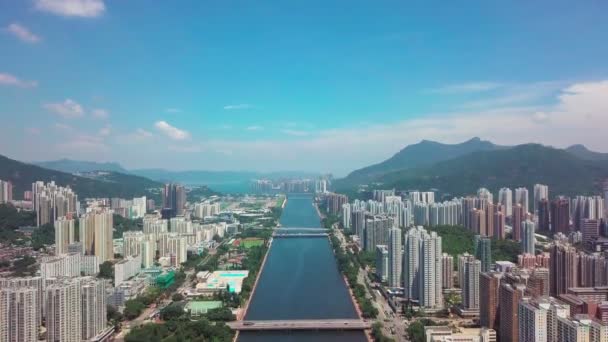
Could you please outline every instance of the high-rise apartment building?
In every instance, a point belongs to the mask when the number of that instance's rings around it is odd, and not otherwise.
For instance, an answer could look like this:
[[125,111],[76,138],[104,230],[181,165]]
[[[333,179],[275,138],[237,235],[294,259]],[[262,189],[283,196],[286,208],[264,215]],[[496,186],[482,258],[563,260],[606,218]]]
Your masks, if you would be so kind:
[[78,342],[82,341],[82,303],[80,282],[74,278],[69,280],[61,280],[47,286],[45,298],[46,315],[47,342],[53,342],[59,341],[66,342]]
[[13,187],[11,182],[0,180],[0,203],[9,203],[12,201],[13,197]]
[[186,201],[186,190],[182,185],[170,183],[172,184],[165,184],[162,195],[163,205],[163,209],[169,211],[170,217],[174,217],[179,215],[183,215],[185,207]]
[[376,245],[376,277],[382,282],[388,281],[390,267],[388,246],[384,245]]
[[39,318],[40,310],[40,302],[39,289],[35,287],[14,287],[12,288],[0,288],[0,341],[13,342],[26,342],[38,340],[38,331],[40,324]]
[[443,253],[442,258],[442,273],[443,271],[442,280],[442,289],[449,289],[454,288],[453,272],[454,268],[454,260],[452,256],[446,253]]
[[567,235],[570,231],[570,202],[567,197],[558,197],[553,201],[551,203],[551,210],[550,217],[551,229],[553,233],[562,233]]
[[526,188],[518,188],[516,189],[515,190],[515,204],[517,204],[521,205],[524,211],[524,215],[528,213],[530,209],[529,204],[529,200],[528,189]]
[[534,184],[534,203],[533,205],[534,211],[533,213],[537,214],[539,209],[539,203],[543,200],[547,200],[548,202],[549,196],[549,189],[547,185],[538,184]]
[[550,204],[548,200],[547,199],[543,199],[538,202],[538,227],[539,231],[544,232],[549,232],[550,230]]
[[519,342],[519,302],[524,297],[525,289],[525,285],[521,284],[512,284],[504,283],[500,286],[499,295],[499,315],[500,319],[499,332],[499,340],[502,342]]
[[342,227],[345,229],[349,230],[351,227],[351,206],[348,202],[342,206]]
[[403,265],[402,238],[402,233],[401,229],[397,228],[392,228],[389,230],[388,253],[388,283],[390,287],[400,287],[402,283]]
[[512,214],[513,197],[512,190],[508,188],[501,188],[499,191],[499,202],[505,210],[504,215],[509,218]]
[[470,259],[465,262],[464,269],[464,280],[462,288],[462,302],[464,310],[473,311],[478,311],[480,307],[480,283],[481,261],[474,259]]
[[494,222],[493,224],[494,228],[494,232],[493,237],[496,239],[504,239],[505,237],[505,225],[506,227],[505,213],[501,211],[497,211],[494,215]]
[[497,330],[499,325],[499,292],[501,281],[503,274],[499,272],[488,272],[486,273],[481,273],[480,278],[479,290],[480,294],[480,326],[496,330]]
[[521,226],[522,222],[526,220],[526,213],[524,208],[521,204],[517,204],[513,206],[512,225],[512,234],[513,240],[517,241],[521,241],[522,237],[521,236]]
[[521,223],[522,235],[521,233],[522,241],[521,239],[522,251],[524,253],[528,253],[534,255],[535,253],[535,223],[530,220],[526,220]]
[[81,329],[82,333],[82,340],[90,340],[102,331],[107,328],[107,309],[105,287],[104,281],[93,278],[84,278],[81,282],[81,301],[82,325]]
[[33,201],[32,206],[37,214],[37,227],[49,223],[53,223],[55,220],[68,214],[78,215],[79,211],[79,207],[78,196],[68,187],[61,187],[52,182],[46,184],[40,181],[32,184],[32,193]]
[[477,259],[481,261],[481,272],[489,272],[491,268],[492,260],[491,243],[491,239],[477,235],[474,238],[474,254]]
[[562,294],[565,294],[569,288],[578,286],[579,262],[579,255],[575,248],[566,243],[558,242],[554,242],[550,248],[550,263],[549,272],[551,279],[550,284],[552,297],[558,297]]
[[523,298],[519,305],[518,319],[519,331],[519,341],[540,342],[547,342],[547,310],[544,308],[537,305],[532,301],[527,298]]
[[56,220],[54,224],[55,230],[55,254],[59,255],[68,253],[68,245],[75,243],[75,227],[74,220],[70,218],[65,217],[61,217]]
[[422,227],[413,227],[405,234],[404,263],[404,291],[406,299],[417,300],[422,308],[429,309],[439,309],[443,307],[442,284],[442,260],[441,237],[434,232],[430,234]]
[[591,246],[594,241],[599,237],[599,220],[595,219],[583,219],[581,225],[581,230],[583,242],[586,246]]
[[80,242],[82,242],[85,254],[97,256],[100,263],[114,259],[113,246],[113,211],[111,210],[102,209],[102,210],[90,212],[80,218],[79,223],[79,234]]

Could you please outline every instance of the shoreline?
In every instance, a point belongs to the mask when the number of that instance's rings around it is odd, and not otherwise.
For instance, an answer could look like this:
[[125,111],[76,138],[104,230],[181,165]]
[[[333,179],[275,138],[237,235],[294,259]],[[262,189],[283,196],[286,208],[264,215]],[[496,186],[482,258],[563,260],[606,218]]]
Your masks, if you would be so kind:
[[[265,255],[255,281],[254,284],[253,289],[243,309],[237,317],[237,321],[240,320],[244,320],[248,310],[250,304],[255,294],[258,284],[260,278],[263,271],[272,245],[273,240],[271,237],[268,244],[268,249]],[[236,342],[238,339],[240,331],[237,330],[233,339],[234,342]]]

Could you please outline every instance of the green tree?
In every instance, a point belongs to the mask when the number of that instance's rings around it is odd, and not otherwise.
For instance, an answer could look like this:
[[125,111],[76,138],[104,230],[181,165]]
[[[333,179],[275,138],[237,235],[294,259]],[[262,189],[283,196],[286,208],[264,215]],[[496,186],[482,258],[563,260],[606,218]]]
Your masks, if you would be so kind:
[[113,263],[109,261],[104,261],[99,267],[99,272],[98,277],[101,278],[110,279],[114,279],[114,265]]
[[124,317],[129,320],[131,320],[137,318],[142,312],[145,308],[147,306],[143,304],[140,300],[136,299],[131,299],[133,300],[127,300],[125,303],[125,307],[123,313]]

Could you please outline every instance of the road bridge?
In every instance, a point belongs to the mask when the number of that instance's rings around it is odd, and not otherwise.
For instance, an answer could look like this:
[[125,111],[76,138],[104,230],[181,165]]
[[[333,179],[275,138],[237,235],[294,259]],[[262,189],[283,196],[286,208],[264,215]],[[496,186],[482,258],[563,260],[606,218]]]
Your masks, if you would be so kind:
[[227,324],[231,329],[241,331],[258,331],[281,330],[362,330],[371,329],[372,325],[371,322],[359,319],[329,319],[311,320],[305,319],[303,320],[252,320],[228,322]]

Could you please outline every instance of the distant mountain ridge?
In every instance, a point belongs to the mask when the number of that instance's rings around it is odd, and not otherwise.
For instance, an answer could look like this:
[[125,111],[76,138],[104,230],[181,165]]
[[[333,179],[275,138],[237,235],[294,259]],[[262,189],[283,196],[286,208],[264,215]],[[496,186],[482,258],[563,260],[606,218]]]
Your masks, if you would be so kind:
[[587,148],[581,144],[577,144],[567,147],[565,150],[574,155],[582,159],[591,160],[608,160],[608,153],[604,153],[592,151]]
[[79,173],[97,171],[108,171],[126,174],[130,172],[124,168],[118,163],[110,162],[101,163],[89,161],[83,161],[67,159],[59,159],[61,160],[50,161],[34,162],[33,164],[44,168],[69,173]]
[[482,140],[477,137],[471,139],[459,144],[448,144],[427,140],[423,140],[419,143],[407,146],[385,161],[353,171],[345,178],[349,181],[353,182],[369,180],[377,176],[391,172],[420,167],[457,157],[470,153],[478,151],[488,151],[500,149],[505,147],[496,145],[488,141]]
[[[602,184],[608,177],[608,158],[604,158],[605,154],[594,152],[578,147],[561,149],[535,144],[526,144],[509,147],[492,145],[496,148],[475,151],[435,162],[431,164],[371,175],[363,182],[348,177],[340,180],[336,183],[339,190],[351,189],[358,184],[378,184],[383,188],[413,189],[426,190],[433,188],[444,194],[459,196],[470,194],[480,187],[485,187],[496,192],[500,187],[515,187],[524,186],[531,189],[536,182],[549,185],[551,197],[558,194],[572,195],[596,193],[602,189]],[[426,153],[434,153],[431,149]]]
[[31,184],[37,181],[42,181],[46,182],[55,181],[58,185],[65,186],[70,186],[79,196],[82,199],[90,197],[114,197],[129,198],[139,196],[148,196],[152,198],[159,198],[159,189],[162,184],[143,177],[115,172],[109,171],[98,173],[89,173],[85,177],[50,169],[48,169],[35,165],[25,163],[5,157],[0,155],[0,179],[13,183],[13,192],[16,199],[21,199],[24,191],[31,190]]

